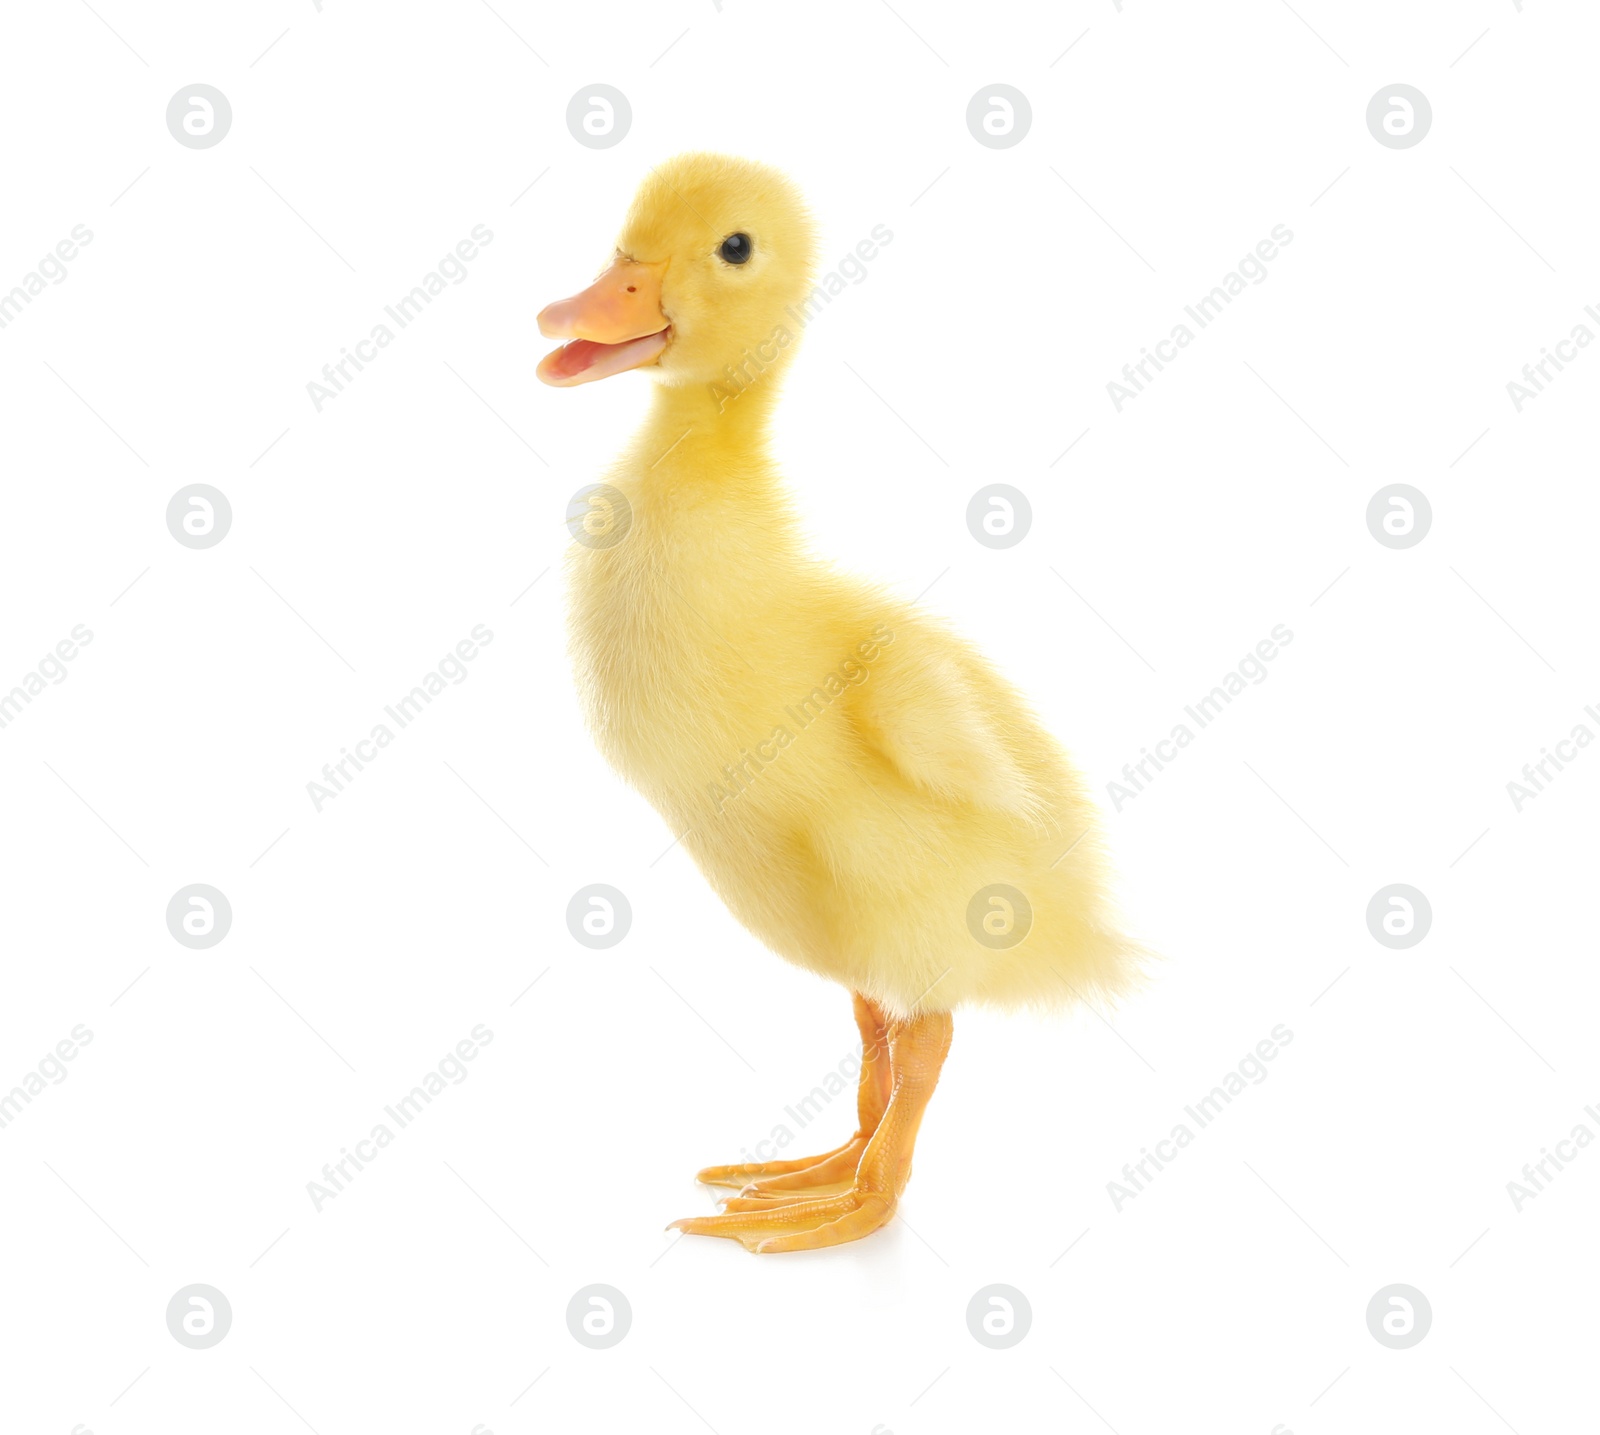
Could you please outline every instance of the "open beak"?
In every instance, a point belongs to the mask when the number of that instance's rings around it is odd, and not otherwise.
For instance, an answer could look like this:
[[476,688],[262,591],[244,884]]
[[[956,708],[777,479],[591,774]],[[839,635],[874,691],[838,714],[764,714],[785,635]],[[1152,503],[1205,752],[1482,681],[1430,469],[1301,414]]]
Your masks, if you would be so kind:
[[546,384],[563,387],[577,385],[654,362],[665,348],[670,337],[670,325],[660,306],[660,278],[665,263],[650,264],[618,259],[591,286],[575,296],[546,306],[538,315],[538,328],[545,337],[570,340],[539,363],[536,376]]

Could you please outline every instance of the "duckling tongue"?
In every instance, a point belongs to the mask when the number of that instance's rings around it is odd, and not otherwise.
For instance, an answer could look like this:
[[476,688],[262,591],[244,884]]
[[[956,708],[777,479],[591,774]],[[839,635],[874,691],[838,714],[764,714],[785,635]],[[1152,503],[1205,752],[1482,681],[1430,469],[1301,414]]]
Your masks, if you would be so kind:
[[537,377],[546,384],[554,386],[573,386],[605,377],[649,363],[663,351],[669,338],[669,328],[658,332],[616,344],[607,344],[585,339],[575,339],[548,354],[538,365]]

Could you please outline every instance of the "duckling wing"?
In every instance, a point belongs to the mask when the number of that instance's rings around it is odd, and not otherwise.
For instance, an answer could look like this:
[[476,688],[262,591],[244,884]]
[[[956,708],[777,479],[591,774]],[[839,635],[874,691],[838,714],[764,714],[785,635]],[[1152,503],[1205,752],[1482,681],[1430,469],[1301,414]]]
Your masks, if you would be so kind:
[[860,685],[850,690],[846,713],[863,747],[910,785],[943,800],[1033,818],[1048,804],[1038,779],[1049,741],[1015,694],[954,636],[919,623],[903,625],[893,644],[883,648]]

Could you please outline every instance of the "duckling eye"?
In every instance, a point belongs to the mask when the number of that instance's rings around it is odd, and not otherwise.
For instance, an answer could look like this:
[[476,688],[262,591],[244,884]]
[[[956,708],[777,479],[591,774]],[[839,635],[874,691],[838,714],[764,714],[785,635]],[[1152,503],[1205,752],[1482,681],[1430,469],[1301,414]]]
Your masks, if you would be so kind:
[[718,251],[721,258],[729,264],[741,265],[747,262],[753,253],[753,243],[747,234],[740,232],[731,235],[724,239]]

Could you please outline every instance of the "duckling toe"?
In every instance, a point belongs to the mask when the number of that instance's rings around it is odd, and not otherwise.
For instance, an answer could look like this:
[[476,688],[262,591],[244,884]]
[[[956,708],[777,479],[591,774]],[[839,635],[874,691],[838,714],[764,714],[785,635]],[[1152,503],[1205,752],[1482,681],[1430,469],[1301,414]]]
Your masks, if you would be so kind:
[[[736,1240],[754,1254],[794,1249],[808,1249],[860,1238],[888,1221],[897,1203],[883,1192],[865,1192],[853,1189],[836,1196],[785,1203],[757,1202],[761,1209],[674,1220],[669,1227],[690,1234],[725,1237]],[[806,1243],[789,1244],[795,1238],[837,1226],[831,1235]]]
[[835,1150],[816,1156],[781,1161],[717,1166],[702,1169],[695,1178],[702,1184],[731,1187],[744,1197],[771,1191],[802,1191],[816,1185],[846,1180],[853,1175],[869,1138],[856,1135]]

